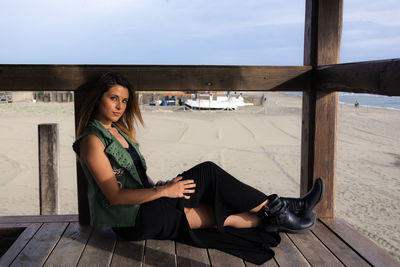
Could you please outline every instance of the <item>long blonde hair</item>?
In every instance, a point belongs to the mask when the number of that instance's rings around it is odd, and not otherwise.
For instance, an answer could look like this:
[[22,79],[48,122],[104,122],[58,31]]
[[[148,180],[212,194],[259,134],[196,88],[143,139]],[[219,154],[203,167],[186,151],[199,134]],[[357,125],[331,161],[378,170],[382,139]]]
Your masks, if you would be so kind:
[[83,100],[80,106],[79,113],[79,121],[77,129],[77,137],[79,137],[87,126],[90,120],[93,116],[97,105],[104,93],[108,91],[113,85],[121,85],[129,90],[129,97],[126,109],[120,119],[115,123],[133,142],[138,143],[135,138],[136,134],[136,131],[134,127],[134,123],[138,124],[138,120],[143,126],[144,124],[139,107],[135,91],[127,79],[118,73],[107,72],[101,75],[100,78],[93,82],[89,82],[82,85],[77,89],[82,95]]

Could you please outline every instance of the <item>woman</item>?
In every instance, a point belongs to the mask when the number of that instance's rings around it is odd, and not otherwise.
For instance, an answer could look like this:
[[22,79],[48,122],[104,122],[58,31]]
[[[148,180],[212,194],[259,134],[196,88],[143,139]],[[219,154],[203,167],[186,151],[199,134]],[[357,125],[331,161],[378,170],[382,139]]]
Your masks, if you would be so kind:
[[112,227],[115,233],[121,237],[131,240],[156,239],[170,239],[201,247],[215,248],[240,257],[245,260],[258,264],[265,262],[274,255],[270,247],[276,246],[280,242],[279,231],[298,233],[311,229],[314,225],[315,215],[313,208],[322,198],[324,186],[323,179],[317,179],[312,189],[302,198],[280,198],[275,194],[269,196],[239,181],[212,162],[204,162],[189,169],[168,182],[153,183],[146,174],[146,164],[135,138],[134,122],[143,122],[135,93],[128,81],[117,73],[105,73],[94,83],[85,84],[80,90],[87,95],[81,105],[80,118],[77,134],[78,138],[73,145],[74,151],[78,154],[81,165],[88,180],[88,193],[91,221],[91,226]]

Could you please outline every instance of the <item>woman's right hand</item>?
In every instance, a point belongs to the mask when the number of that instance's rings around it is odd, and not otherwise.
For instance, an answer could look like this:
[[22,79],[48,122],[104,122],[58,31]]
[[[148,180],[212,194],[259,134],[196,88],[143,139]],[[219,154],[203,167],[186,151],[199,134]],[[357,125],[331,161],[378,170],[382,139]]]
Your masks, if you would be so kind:
[[182,180],[183,177],[180,176],[173,179],[164,186],[163,187],[162,195],[165,197],[174,198],[179,198],[183,197],[186,199],[190,199],[190,195],[187,195],[194,193],[196,185],[192,179],[186,180]]

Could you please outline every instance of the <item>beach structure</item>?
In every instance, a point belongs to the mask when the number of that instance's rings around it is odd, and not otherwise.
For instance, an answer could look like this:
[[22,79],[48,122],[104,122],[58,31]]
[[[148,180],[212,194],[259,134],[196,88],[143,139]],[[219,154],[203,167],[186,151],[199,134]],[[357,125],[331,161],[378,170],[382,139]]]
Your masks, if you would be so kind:
[[253,105],[253,103],[245,103],[243,97],[240,95],[239,97],[229,96],[217,96],[216,100],[213,99],[213,95],[211,94],[210,93],[208,101],[207,99],[189,99],[185,101],[185,105],[191,109],[210,110],[237,110],[239,106],[240,107],[243,106]]
[[[48,90],[73,91],[82,83],[106,71],[117,71],[128,77],[140,91],[179,90],[204,91],[248,90],[257,91],[303,91],[301,153],[301,194],[305,193],[317,177],[324,176],[326,183],[326,193],[317,210],[319,217],[314,230],[299,235],[282,234],[282,243],[275,250],[276,254],[273,261],[269,261],[265,266],[307,266],[312,265],[345,266],[399,266],[398,262],[380,248],[346,224],[345,220],[336,217],[336,158],[338,91],[400,96],[400,59],[339,64],[343,0],[306,0],[304,66],[263,66],[127,65],[0,65],[0,88],[7,91]],[[212,249],[200,249],[169,241],[150,240],[139,242],[127,242],[116,238],[109,229],[94,229],[89,226],[89,215],[86,178],[77,164],[79,215],[6,216],[0,217],[0,235],[15,237],[15,241],[6,250],[0,261],[0,265],[67,266],[98,266],[150,265],[187,266],[191,265],[208,266],[228,265],[233,266],[251,266],[239,259]],[[81,104],[82,93],[76,90],[74,96],[76,117]]]

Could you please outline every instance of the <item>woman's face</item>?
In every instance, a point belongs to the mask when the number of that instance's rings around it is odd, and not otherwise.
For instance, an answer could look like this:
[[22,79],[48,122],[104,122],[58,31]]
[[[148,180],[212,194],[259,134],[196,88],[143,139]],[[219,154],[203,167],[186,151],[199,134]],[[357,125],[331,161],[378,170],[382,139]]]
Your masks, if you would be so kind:
[[121,85],[114,85],[107,91],[103,95],[97,105],[95,116],[97,120],[98,120],[104,124],[108,125],[112,122],[118,121],[123,114],[127,106],[128,101],[129,97],[129,90]]

